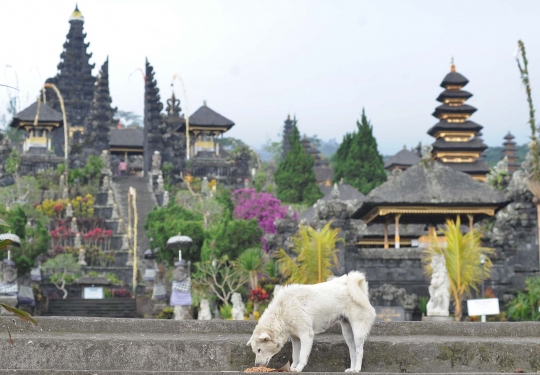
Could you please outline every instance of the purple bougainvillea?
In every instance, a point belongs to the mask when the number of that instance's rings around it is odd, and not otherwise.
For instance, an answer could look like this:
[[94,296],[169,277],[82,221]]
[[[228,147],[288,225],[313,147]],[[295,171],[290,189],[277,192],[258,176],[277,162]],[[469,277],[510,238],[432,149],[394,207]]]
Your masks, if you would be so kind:
[[[235,205],[234,214],[235,218],[240,219],[249,220],[255,218],[258,222],[260,227],[265,234],[272,234],[276,233],[275,220],[286,217],[287,213],[287,207],[283,205],[281,201],[270,193],[262,192],[257,192],[256,189],[237,189],[234,193],[232,198]],[[265,241],[262,242],[264,246]]]

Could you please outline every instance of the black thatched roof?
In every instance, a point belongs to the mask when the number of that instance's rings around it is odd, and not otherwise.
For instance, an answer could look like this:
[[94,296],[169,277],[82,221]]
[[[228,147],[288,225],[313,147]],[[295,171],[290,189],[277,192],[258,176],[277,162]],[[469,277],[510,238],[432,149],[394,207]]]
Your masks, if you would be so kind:
[[487,162],[483,160],[477,160],[472,163],[444,163],[447,165],[459,171],[469,174],[473,174],[484,175],[489,173],[490,168]]
[[408,167],[418,163],[421,159],[416,152],[411,151],[405,148],[400,151],[395,155],[386,161],[384,168],[386,169],[390,169],[395,166],[403,166]]
[[431,114],[435,117],[439,118],[440,115],[445,113],[456,114],[472,114],[478,110],[475,107],[465,104],[458,106],[451,106],[446,104],[442,104],[442,105],[437,106],[433,114]]
[[464,86],[469,82],[462,74],[455,72],[449,72],[445,77],[442,82],[440,86],[444,88],[445,88],[449,85],[453,85]]
[[464,90],[445,90],[440,94],[436,100],[440,102],[444,102],[444,99],[463,99],[467,100],[474,95]]
[[487,149],[488,146],[484,144],[483,139],[475,137],[471,140],[467,142],[448,142],[442,138],[438,138],[432,145],[433,147],[433,151],[449,151],[453,150],[474,151],[479,151],[481,152]]
[[[207,106],[203,105],[189,117],[189,122],[190,126],[205,127],[224,127],[228,130],[235,125],[235,123],[216,112]],[[185,127],[184,123],[179,130],[183,130]]]
[[139,128],[125,128],[123,129],[112,129],[110,132],[110,142],[109,140],[110,147],[138,148],[143,148],[144,136],[143,129]]
[[[494,207],[501,208],[508,204],[503,194],[491,186],[475,180],[468,175],[439,162],[430,162],[426,164],[422,162],[409,168],[399,175],[394,177],[370,192],[359,209],[352,217],[360,219],[364,218],[377,207],[385,206],[402,207],[454,207]],[[440,214],[433,216],[427,215],[404,214],[401,220],[404,223],[424,223],[436,220],[443,222],[447,218]],[[476,220],[481,219],[483,215],[475,215]],[[384,220],[384,217],[379,216],[375,219]],[[447,216],[455,218],[455,214]]]
[[314,166],[314,170],[316,178],[317,183],[323,183],[327,181],[332,181],[334,177],[334,173],[333,168],[329,165],[322,165],[318,166]]
[[[63,124],[63,118],[62,113],[55,110],[46,104],[41,102],[38,123],[43,122],[54,122],[59,123],[59,126]],[[15,127],[19,126],[20,122],[34,122],[37,112],[38,104],[39,103],[35,102],[28,107],[17,114],[13,119],[10,126]]]
[[428,135],[435,136],[437,132],[445,130],[445,131],[449,131],[453,130],[458,131],[475,131],[475,132],[479,131],[484,127],[472,121],[466,121],[462,123],[451,123],[445,120],[442,120],[436,124],[428,130]]

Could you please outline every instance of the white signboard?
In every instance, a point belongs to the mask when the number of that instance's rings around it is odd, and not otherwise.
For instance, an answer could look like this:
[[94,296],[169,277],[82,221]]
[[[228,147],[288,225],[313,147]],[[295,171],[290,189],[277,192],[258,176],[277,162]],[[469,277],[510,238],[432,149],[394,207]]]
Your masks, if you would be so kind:
[[499,304],[499,300],[496,298],[488,298],[484,299],[473,299],[467,301],[468,313],[469,316],[494,315],[500,314]]
[[104,297],[104,292],[103,287],[85,287],[84,289],[83,298],[86,299],[103,299]]

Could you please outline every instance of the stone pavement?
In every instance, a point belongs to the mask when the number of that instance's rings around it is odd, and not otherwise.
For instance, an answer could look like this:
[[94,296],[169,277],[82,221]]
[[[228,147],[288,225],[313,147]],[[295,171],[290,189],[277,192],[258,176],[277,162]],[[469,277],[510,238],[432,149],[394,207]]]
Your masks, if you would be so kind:
[[[20,370],[0,373],[50,374],[123,374],[127,373],[148,374],[168,373],[172,374],[219,373],[223,371],[241,371],[254,365],[254,355],[246,345],[254,326],[254,322],[149,320],[101,318],[38,317],[39,327],[14,328],[10,319],[0,319],[0,327],[11,324],[15,346],[10,345],[6,335],[0,341],[0,370]],[[453,323],[403,322],[399,323],[376,323],[364,349],[364,370],[368,373],[512,373],[518,368],[535,374],[540,368],[540,323]],[[306,371],[323,373],[344,371],[348,362],[348,351],[338,327],[325,334],[317,337]],[[290,343],[268,366],[279,367],[290,359]]]

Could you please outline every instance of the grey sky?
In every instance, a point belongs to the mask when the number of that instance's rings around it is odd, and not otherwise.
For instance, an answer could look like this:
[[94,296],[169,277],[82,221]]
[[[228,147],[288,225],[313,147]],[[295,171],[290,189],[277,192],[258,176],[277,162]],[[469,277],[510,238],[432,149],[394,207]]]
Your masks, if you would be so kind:
[[[524,39],[530,62],[531,79],[536,102],[540,107],[540,1],[458,1],[361,1],[275,0],[269,1],[237,0],[217,1],[205,0],[189,1],[79,0],[79,7],[85,18],[85,30],[97,71],[108,54],[110,61],[110,81],[113,104],[123,110],[143,113],[143,82],[140,72],[130,75],[138,68],[143,69],[145,55],[154,67],[163,102],[170,96],[172,78],[176,73],[185,81],[191,113],[206,100],[210,107],[237,123],[229,134],[258,147],[269,137],[276,138],[288,113],[297,115],[300,132],[340,141],[345,132],[352,131],[363,107],[373,124],[380,150],[385,154],[394,154],[405,144],[412,147],[419,141],[432,142],[426,132],[437,120],[432,116],[442,79],[449,70],[450,58],[454,56],[457,70],[471,80],[466,89],[475,95],[468,102],[479,110],[471,119],[484,126],[484,140],[490,145],[500,145],[508,129],[513,132],[519,144],[528,141],[527,107],[514,56],[518,39]],[[9,64],[17,71],[23,108],[34,100],[41,83],[55,72],[69,26],[68,19],[75,5],[74,1],[2,1],[0,19],[2,83],[15,84],[14,70],[4,67]],[[6,111],[7,91],[0,87],[0,114]],[[187,104],[179,82],[174,87],[184,110]]]

